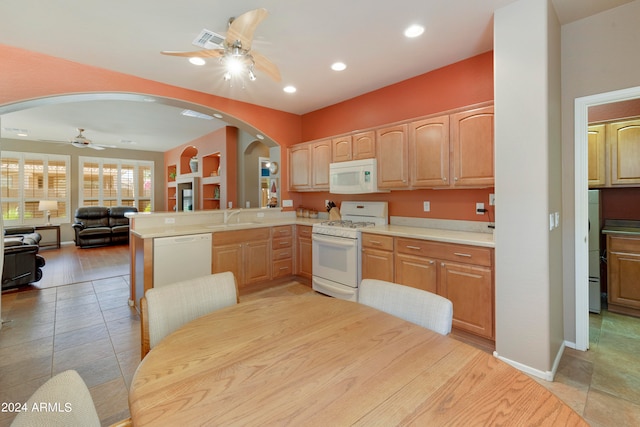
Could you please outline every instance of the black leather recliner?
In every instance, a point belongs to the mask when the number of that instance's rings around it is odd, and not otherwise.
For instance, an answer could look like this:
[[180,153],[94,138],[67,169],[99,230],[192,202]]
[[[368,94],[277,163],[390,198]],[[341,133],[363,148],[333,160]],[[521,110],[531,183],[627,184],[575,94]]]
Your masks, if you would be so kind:
[[27,241],[23,241],[22,236],[16,237],[5,237],[4,242],[4,267],[2,273],[2,289],[6,289],[39,281],[42,277],[43,273],[41,268],[45,265],[45,259],[38,254],[39,248],[38,244],[32,244]]

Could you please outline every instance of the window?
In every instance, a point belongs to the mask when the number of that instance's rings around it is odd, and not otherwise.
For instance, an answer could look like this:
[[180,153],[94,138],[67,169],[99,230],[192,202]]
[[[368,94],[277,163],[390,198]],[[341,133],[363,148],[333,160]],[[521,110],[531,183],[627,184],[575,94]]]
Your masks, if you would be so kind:
[[114,159],[79,157],[81,185],[79,200],[79,206],[134,206],[141,212],[152,211],[153,201],[152,178],[153,174],[153,162],[122,159]]
[[46,222],[46,213],[38,210],[38,205],[41,200],[54,200],[58,202],[58,209],[50,212],[52,221],[58,223],[69,221],[70,191],[70,183],[67,178],[69,169],[70,156],[33,153],[24,153],[3,151],[1,154],[0,191],[3,219],[7,225],[40,224]]

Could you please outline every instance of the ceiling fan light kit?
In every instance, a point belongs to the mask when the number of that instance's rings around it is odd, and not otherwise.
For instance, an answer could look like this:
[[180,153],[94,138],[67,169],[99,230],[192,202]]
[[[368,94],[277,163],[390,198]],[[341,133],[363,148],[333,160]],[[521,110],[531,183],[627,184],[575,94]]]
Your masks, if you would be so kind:
[[[218,57],[225,70],[223,77],[225,81],[230,81],[234,77],[240,77],[247,76],[250,81],[256,81],[255,70],[260,70],[277,82],[281,81],[280,73],[276,65],[259,53],[251,50],[254,31],[260,23],[268,16],[267,9],[259,8],[247,12],[236,18],[230,18],[226,37],[222,40],[220,35],[208,30],[204,29],[194,41],[195,46],[208,47],[203,50],[191,52],[161,51],[165,55],[178,56],[191,58],[196,57]],[[220,46],[215,48],[209,48],[212,46]]]

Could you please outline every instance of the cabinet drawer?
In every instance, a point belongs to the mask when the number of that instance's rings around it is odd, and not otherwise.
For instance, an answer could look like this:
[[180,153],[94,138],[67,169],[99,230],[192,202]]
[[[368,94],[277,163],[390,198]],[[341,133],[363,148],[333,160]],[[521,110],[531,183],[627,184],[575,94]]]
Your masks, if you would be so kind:
[[290,257],[290,259],[279,260],[274,262],[272,268],[273,278],[276,278],[291,275],[293,274],[293,261]]
[[362,248],[370,248],[391,251],[393,251],[394,245],[392,236],[386,236],[374,234],[364,233],[362,235]]
[[286,259],[290,259],[292,256],[292,248],[286,248],[284,249],[274,249],[272,252],[272,260],[275,261]]
[[310,226],[296,225],[297,230],[297,234],[298,238],[311,238],[312,236],[312,227]]
[[631,236],[618,236],[608,235],[607,250],[628,253],[640,253],[640,238]]
[[492,251],[490,248],[435,242],[423,240],[400,238],[396,238],[396,251],[400,253],[418,256],[435,258],[443,260],[461,262],[478,265],[487,266],[492,266]]
[[290,237],[280,238],[274,238],[272,241],[272,249],[274,250],[286,248],[291,248],[293,245],[293,239],[290,235]]
[[293,226],[289,225],[285,226],[278,226],[272,227],[272,238],[274,238],[289,237],[293,235]]

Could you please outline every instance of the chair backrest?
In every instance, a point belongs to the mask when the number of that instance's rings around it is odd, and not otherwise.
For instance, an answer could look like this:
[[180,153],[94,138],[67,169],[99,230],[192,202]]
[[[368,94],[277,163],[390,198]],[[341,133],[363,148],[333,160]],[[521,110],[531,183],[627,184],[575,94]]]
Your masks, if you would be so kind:
[[141,298],[141,330],[142,334],[141,353],[141,359],[166,336],[188,322],[218,309],[238,303],[237,283],[232,272],[223,272],[179,282],[147,290],[144,298]]
[[28,410],[18,413],[11,425],[12,427],[35,426],[51,426],[88,427],[101,425],[92,397],[85,383],[77,372],[73,370],[68,370],[54,376],[36,390],[26,404]]
[[363,279],[359,288],[358,302],[375,308],[437,332],[443,335],[449,334],[451,330],[453,311],[453,306],[450,300],[430,292],[394,283],[372,279]]

